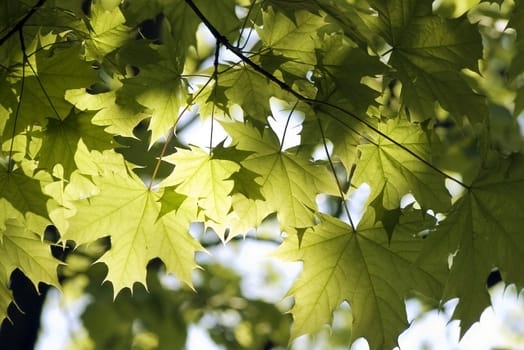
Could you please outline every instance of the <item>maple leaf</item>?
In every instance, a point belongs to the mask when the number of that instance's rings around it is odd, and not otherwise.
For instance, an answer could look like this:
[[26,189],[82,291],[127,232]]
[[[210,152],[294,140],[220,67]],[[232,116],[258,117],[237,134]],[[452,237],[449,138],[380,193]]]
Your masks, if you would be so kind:
[[91,31],[90,38],[85,42],[86,48],[86,58],[88,61],[95,60],[103,61],[104,56],[116,49],[132,38],[134,34],[132,28],[125,26],[124,24],[126,20],[118,6],[111,8],[105,8],[103,2],[93,2],[90,9],[89,26]]
[[[516,49],[515,47],[516,53],[511,62],[508,73],[511,79],[516,83],[517,81],[517,77],[524,72],[524,39],[524,6],[521,2],[516,3],[509,21],[508,27],[514,28],[517,32]],[[514,114],[517,115],[524,109],[524,87],[520,83],[516,93]]]
[[524,285],[524,279],[519,266],[511,258],[524,256],[524,239],[520,228],[524,226],[524,219],[520,209],[520,198],[512,193],[524,193],[524,169],[522,156],[518,155],[482,170],[463,196],[454,206],[447,216],[426,239],[419,263],[424,265],[433,259],[433,265],[439,261],[442,266],[448,265],[449,254],[453,254],[452,263],[443,298],[448,299],[456,297],[460,299],[453,317],[461,320],[461,335],[478,319],[478,315],[491,303],[485,281],[494,267],[499,269],[505,284],[515,283],[520,290]]
[[163,60],[155,64],[151,64],[141,68],[140,73],[135,77],[122,80],[124,84],[120,92],[124,96],[128,96],[135,99],[139,103],[150,110],[151,120],[149,124],[149,129],[152,132],[150,144],[152,144],[165,135],[166,131],[175,126],[179,118],[180,110],[186,106],[188,96],[187,85],[181,74],[182,67],[176,55],[168,49],[160,47],[158,51]]
[[326,24],[322,16],[306,11],[299,11],[295,12],[293,20],[278,12],[276,13],[270,6],[263,13],[263,25],[257,28],[257,32],[265,46],[269,47],[277,55],[282,55],[288,58],[292,62],[299,63],[307,66],[314,66],[316,62],[315,48],[320,46],[320,39],[317,32]]
[[509,21],[507,26],[513,28],[517,31],[516,54],[513,58],[509,69],[509,73],[512,78],[515,78],[524,71],[524,66],[523,62],[524,56],[524,21],[524,6],[521,2],[516,2]]
[[93,127],[91,123],[91,117],[90,113],[72,113],[64,120],[50,119],[43,133],[42,144],[39,154],[39,167],[50,170],[57,164],[62,164],[65,177],[69,177],[72,172],[76,169],[74,158],[80,138],[90,148],[99,150],[108,149],[113,147],[112,136],[104,132],[101,127]]
[[[5,125],[10,116],[13,112],[13,108],[17,105],[17,99],[16,95],[11,86],[5,84],[0,90],[0,132],[4,132]],[[3,82],[7,79],[7,71],[2,71],[0,67],[0,81]]]
[[[77,245],[90,242],[105,236],[111,236],[111,249],[99,259],[108,266],[107,279],[113,284],[115,295],[124,288],[132,289],[135,282],[146,284],[146,265],[152,259],[158,257],[168,265],[169,271],[186,283],[191,286],[191,271],[197,266],[194,260],[194,252],[202,249],[198,243],[189,236],[188,227],[184,217],[193,215],[184,212],[195,209],[190,205],[186,205],[178,212],[164,215],[157,221],[161,205],[158,201],[161,197],[161,193],[152,192],[133,174],[126,176],[107,173],[102,176],[93,176],[93,182],[101,192],[87,200],[76,202],[76,215],[69,220],[69,226],[62,238],[74,240]],[[183,222],[187,226],[177,226]],[[192,259],[184,259],[191,255]],[[159,245],[160,240],[163,244]]]
[[24,274],[34,285],[38,290],[38,283],[43,282],[54,286],[60,289],[60,284],[58,280],[57,269],[61,262],[53,257],[49,245],[42,241],[41,237],[26,228],[26,224],[17,219],[8,219],[5,223],[5,227],[0,234],[0,263],[0,319],[4,319],[7,315],[7,307],[12,300],[12,295],[8,287],[11,274],[17,268],[21,270]]
[[8,316],[7,312],[9,305],[13,300],[12,292],[8,289],[9,281],[9,276],[6,271],[3,271],[3,267],[0,271],[0,319],[3,320]]
[[314,163],[300,155],[281,151],[279,142],[277,137],[271,129],[266,128],[262,135],[254,127],[247,123],[222,123],[224,128],[236,143],[235,147],[239,149],[254,152],[241,163],[245,167],[261,176],[255,180],[261,187],[261,192],[267,202],[271,204],[275,211],[283,228],[300,227],[307,227],[313,225],[313,213],[317,208],[315,197],[318,193],[339,194],[334,178],[325,167]]
[[[201,8],[207,19],[224,35],[232,41],[238,37],[238,30],[240,27],[240,23],[236,14],[235,9],[238,4],[236,0],[218,0],[210,2],[206,0],[195,0],[195,4]],[[182,32],[186,32],[186,28],[182,28]]]
[[345,1],[333,0],[318,0],[316,1],[317,6],[327,14],[326,22],[336,24],[343,30],[344,34],[360,47],[366,47],[368,44],[372,49],[376,49],[377,44],[374,39],[376,35],[374,31],[370,28],[368,23],[362,18],[372,10],[369,8],[363,7],[358,4],[350,3]]
[[27,229],[26,225],[14,219],[10,219],[5,222],[6,230],[2,233],[2,238],[0,251],[3,258],[1,262],[5,270],[11,272],[17,267],[33,282],[36,288],[40,281],[59,287],[57,268],[60,262],[52,256],[49,245],[42,241],[41,237],[35,233]]
[[263,221],[265,219],[273,212],[272,205],[266,201],[258,199],[252,199],[251,197],[247,197],[241,194],[235,194],[233,197],[232,206],[234,215],[228,223],[230,230],[228,237],[229,240],[240,234],[245,236],[250,229],[258,228]]
[[[69,49],[55,48],[51,50],[40,50],[35,53],[32,66],[35,72],[26,65],[23,91],[19,91],[21,100],[16,119],[12,114],[6,125],[7,129],[19,132],[34,124],[45,125],[48,118],[63,119],[70,113],[72,106],[64,99],[67,89],[84,88],[89,86],[97,80],[96,73],[90,64],[81,59],[79,45],[75,45]],[[12,111],[16,111],[18,106],[10,106]],[[20,72],[17,72],[16,79],[21,79]]]
[[184,57],[191,46],[196,46],[196,31],[200,22],[198,18],[195,14],[184,1],[177,1],[173,2],[169,1],[164,1],[167,5],[164,9],[165,16],[173,20],[163,22],[165,28],[164,33],[175,39],[172,43],[176,51],[180,53],[180,57]]
[[405,213],[390,242],[381,224],[376,224],[372,209],[368,209],[355,233],[350,226],[336,218],[320,214],[320,224],[306,230],[300,243],[297,235],[289,236],[275,254],[282,259],[303,261],[303,271],[288,293],[295,298],[295,303],[291,311],[293,315],[292,337],[315,332],[331,320],[333,311],[345,300],[350,303],[353,317],[352,339],[364,336],[368,341],[371,349],[391,348],[395,346],[397,337],[407,326],[404,301],[409,292],[416,290],[426,295],[437,298],[442,290],[442,283],[422,267],[414,263],[423,240],[416,233],[434,224],[434,220],[415,211]]
[[[47,217],[47,201],[49,197],[45,195],[42,191],[41,185],[39,181],[33,174],[27,162],[22,162],[18,168],[13,171],[9,171],[0,165],[0,199],[3,199],[9,203],[9,207],[14,209],[28,218],[35,215],[45,221]],[[38,219],[39,222],[35,222],[37,226],[30,227],[37,232],[42,232],[45,227],[46,223]],[[0,212],[0,219],[4,220],[9,218],[9,211]]]
[[369,106],[375,104],[374,100],[378,97],[379,92],[362,83],[363,77],[368,76],[377,76],[385,71],[385,65],[380,62],[378,58],[370,55],[358,48],[345,37],[341,35],[333,35],[323,40],[323,47],[316,51],[320,61],[316,68],[313,78],[319,91],[317,98],[338,106],[343,107],[360,115],[367,110]]
[[170,176],[162,181],[161,186],[167,187],[177,185],[176,190],[179,193],[198,200],[199,205],[204,211],[206,216],[217,222],[221,222],[224,220],[231,208],[231,193],[235,183],[229,178],[240,169],[239,165],[232,161],[220,159],[214,159],[202,149],[195,147],[191,147],[190,150],[178,149],[176,153],[163,158],[164,161],[175,164],[175,168]]
[[[352,183],[357,187],[363,183],[367,183],[371,188],[371,193],[367,202],[374,200],[383,190],[383,204],[386,209],[394,209],[399,207],[401,198],[408,193],[412,193],[418,202],[425,208],[431,208],[439,212],[445,211],[451,204],[449,194],[444,185],[444,176],[422,162],[413,155],[380,135],[373,144],[365,144],[358,146],[362,153],[357,163]],[[397,119],[390,120],[385,123],[379,123],[378,129],[408,149],[422,159],[430,162],[429,156],[431,151],[428,137],[419,126],[406,121]]]
[[405,105],[411,110],[413,119],[421,121],[435,116],[434,102],[438,101],[441,106],[456,116],[466,115],[475,121],[482,121],[487,115],[487,109],[483,97],[471,90],[460,72],[464,67],[478,72],[478,61],[482,56],[482,43],[476,25],[469,23],[466,16],[455,19],[446,19],[432,14],[431,1],[386,1],[376,0],[369,3],[378,11],[379,15],[370,17],[368,23],[378,29],[392,47],[392,53],[389,62],[396,70],[395,74],[403,84],[402,94]]
[[126,137],[134,137],[133,130],[140,121],[148,117],[143,108],[132,98],[127,98],[124,96],[119,97],[116,90],[98,94],[89,94],[83,89],[71,90],[66,92],[66,99],[77,108],[83,111],[97,111],[91,121],[93,125],[106,126],[105,131],[112,134],[120,135]]
[[[403,301],[413,290],[443,302],[457,296],[460,300],[453,317],[461,319],[464,333],[490,302],[484,280],[493,269],[499,269],[504,282],[523,287],[520,196],[524,189],[524,163],[517,117],[524,107],[522,27],[524,8],[520,2],[499,7],[501,1],[464,2],[451,9],[452,1],[414,0],[276,0],[254,1],[225,0],[145,1],[98,0],[89,2],[90,12],[79,1],[51,0],[44,2],[5,1],[0,4],[0,250],[0,318],[13,298],[7,284],[13,268],[21,268],[36,283],[45,279],[56,285],[56,261],[50,260],[49,246],[38,237],[51,220],[65,240],[73,240],[80,244],[110,236],[111,248],[98,260],[106,264],[116,293],[138,282],[145,284],[146,265],[159,257],[170,271],[190,287],[196,252],[204,249],[187,231],[195,221],[215,230],[224,242],[258,227],[273,213],[288,238],[279,251],[284,258],[303,261],[304,272],[291,291],[295,296],[293,336],[314,331],[331,320],[333,310],[345,299],[351,303],[355,337],[366,336],[372,348],[392,348],[398,335],[407,325]],[[185,110],[223,124],[230,138],[210,151],[185,145],[177,132],[194,125],[178,122]],[[341,192],[366,183],[371,187],[365,215],[356,230],[338,219],[340,202],[337,178],[343,178]],[[270,122],[274,100],[304,115],[299,146],[283,149],[288,133],[279,140]],[[467,185],[461,198],[451,200],[443,181],[453,168]],[[133,147],[141,142],[142,120],[146,119],[152,135],[149,147]],[[116,153],[110,138],[130,137],[132,148]],[[401,197],[411,193],[423,209],[399,208]],[[176,166],[168,177],[153,169],[164,159]],[[327,194],[325,202],[333,216],[318,213],[317,195]],[[170,133],[169,140],[160,155],[155,151]],[[439,223],[425,213],[429,208],[438,213]],[[173,144],[179,151],[164,158]],[[498,28],[506,18],[510,29]],[[494,83],[503,88],[484,91]],[[144,166],[138,171],[130,160]],[[161,183],[148,188],[143,182]]]
[[220,87],[225,88],[225,95],[231,104],[239,104],[245,111],[247,116],[263,123],[265,123],[271,112],[269,101],[270,97],[282,95],[280,89],[276,87],[265,78],[247,66],[242,66],[237,69],[232,69],[221,75],[218,81]]

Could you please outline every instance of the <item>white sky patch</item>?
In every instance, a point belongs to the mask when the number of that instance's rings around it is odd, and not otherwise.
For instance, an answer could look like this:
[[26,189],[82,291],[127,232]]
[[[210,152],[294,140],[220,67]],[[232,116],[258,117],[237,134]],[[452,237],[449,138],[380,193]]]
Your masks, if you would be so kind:
[[274,117],[268,117],[268,121],[272,129],[278,137],[284,151],[285,150],[300,145],[301,141],[300,133],[302,129],[302,122],[304,119],[304,113],[293,109],[293,105],[292,107],[273,97],[270,100],[270,107]]
[[520,130],[521,135],[524,137],[524,114],[520,114],[517,119],[517,120]]
[[60,291],[51,287],[47,293],[44,305],[42,309],[39,334],[34,350],[47,350],[49,349],[62,350],[68,349],[71,341],[71,334],[81,335],[84,331],[80,317],[83,312],[90,301],[90,297],[86,295],[80,297],[75,300],[66,300]]
[[[177,134],[179,140],[180,140],[184,143],[197,146],[209,150],[211,133],[212,118],[203,119],[199,118],[193,122],[184,127],[182,131]],[[215,147],[229,136],[227,134],[218,121],[214,120],[213,125],[212,146]]]
[[[448,178],[446,178],[445,181],[445,186],[449,193],[451,194],[452,198],[452,203],[454,203],[464,194],[465,188],[461,185],[455,181]],[[454,174],[449,174],[450,176],[459,181],[462,181],[462,177],[461,174],[457,173],[452,173]]]
[[[235,41],[230,44],[237,46],[243,51],[247,52],[253,48],[254,46],[260,39],[256,30],[247,28],[243,31],[239,42]],[[209,31],[206,26],[202,22],[197,31],[197,38],[202,42],[199,44],[209,47],[214,47],[216,44],[216,39]],[[237,55],[223,46],[221,46],[219,54],[219,63],[232,62],[237,62],[241,59]],[[214,63],[214,53],[202,63],[201,68],[212,67]],[[249,57],[249,54],[245,55]]]
[[416,202],[416,200],[414,196],[410,193],[406,194],[401,198],[400,204],[400,208],[405,208],[409,205],[415,202]]
[[312,156],[313,160],[328,160],[328,158],[326,153],[326,149],[327,147],[327,151],[331,157],[333,150],[333,144],[330,140],[326,140],[326,143],[325,148],[323,144],[317,146],[314,151]]
[[[206,257],[206,261],[213,260],[217,260],[225,266],[231,267],[243,277],[241,281],[241,287],[243,292],[246,297],[254,299],[261,299],[268,302],[277,303],[282,301],[287,291],[301,270],[301,263],[284,262],[269,256],[277,246],[272,243],[259,242],[246,239],[247,240],[236,242],[231,242],[226,245],[221,245],[211,248],[212,257]],[[273,276],[278,276],[278,280],[271,282],[269,274]]]
[[[350,198],[346,201],[346,205],[348,205],[348,209],[350,213],[353,224],[357,226],[365,212],[366,208],[365,204],[371,192],[370,186],[366,183],[362,183],[350,196]],[[341,219],[349,224],[349,220],[345,212],[343,212]]]
[[205,329],[205,327],[201,324],[196,325],[190,325],[188,331],[188,335],[186,343],[186,350],[200,350],[204,349],[209,350],[218,350],[225,349],[225,347],[217,345],[211,338],[209,334]]

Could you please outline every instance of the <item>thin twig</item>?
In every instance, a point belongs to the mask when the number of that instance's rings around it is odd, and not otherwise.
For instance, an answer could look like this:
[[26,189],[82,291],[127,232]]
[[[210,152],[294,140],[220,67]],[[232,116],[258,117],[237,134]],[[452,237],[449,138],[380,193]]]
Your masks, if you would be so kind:
[[211,114],[210,136],[209,145],[209,153],[212,154],[213,152],[213,137],[214,129],[215,115],[214,117],[215,111],[215,106],[216,98],[218,83],[218,69],[219,61],[220,47],[220,43],[217,38],[214,56],[214,69],[212,77],[215,81],[215,85],[213,89],[213,102]]
[[[36,71],[33,66],[28,59],[26,60],[27,64],[33,73],[36,80],[37,80],[38,84],[47,100],[51,108],[59,120],[63,120],[56,108],[45,88]],[[24,47],[23,52],[23,56],[27,57]]]
[[[13,150],[14,146],[14,142],[19,114],[21,108],[22,100],[24,94],[25,80],[25,65],[27,61],[27,57],[24,53],[23,57],[22,70],[22,78],[20,88],[19,99],[17,104],[15,113],[14,118],[12,133],[10,143],[8,159],[7,172],[9,172],[13,170],[14,165],[12,161]],[[20,40],[23,40],[22,35],[20,29]]]
[[[151,189],[158,173],[161,163],[169,145],[171,141],[175,134],[176,127],[181,118],[189,109],[192,105],[192,102],[188,102],[184,108],[179,114],[177,118],[173,124],[173,128],[171,128],[157,160],[152,174],[150,183],[148,188]],[[211,81],[213,79],[212,75],[206,82],[199,90],[192,99],[193,100],[199,96]]]
[[13,35],[17,32],[21,30],[25,24],[30,18],[47,0],[39,0],[27,13],[21,20],[17,22],[13,28],[1,38],[0,39],[0,46],[1,46]]
[[286,121],[286,122],[283,133],[281,143],[279,150],[279,152],[281,152],[283,148],[285,139],[289,125],[291,118],[299,102],[299,100],[297,100],[290,112]]
[[343,189],[337,176],[335,167],[328,150],[327,146],[326,139],[323,128],[320,118],[317,118],[317,120],[322,138],[323,144],[324,149],[331,169],[333,175],[335,179],[336,184],[339,191],[339,195],[341,196],[342,204],[345,210],[346,214],[348,218],[353,232],[356,232],[356,228],[353,221],[348,207],[346,203]]

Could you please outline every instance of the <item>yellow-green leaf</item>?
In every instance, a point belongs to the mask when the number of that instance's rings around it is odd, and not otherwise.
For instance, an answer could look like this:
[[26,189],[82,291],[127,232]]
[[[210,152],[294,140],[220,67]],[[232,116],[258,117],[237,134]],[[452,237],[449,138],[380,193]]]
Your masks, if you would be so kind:
[[396,345],[398,336],[407,326],[404,301],[410,291],[416,290],[429,296],[438,297],[442,290],[441,282],[421,266],[414,263],[423,240],[414,234],[435,222],[417,212],[408,213],[402,223],[398,225],[391,241],[381,225],[376,225],[372,210],[368,209],[356,232],[347,224],[333,217],[321,215],[321,223],[305,231],[301,242],[296,234],[288,237],[277,251],[276,255],[287,260],[298,260],[303,262],[303,271],[288,293],[296,299],[291,311],[293,315],[292,337],[318,331],[323,325],[331,323],[333,311],[344,301],[349,301],[353,318],[352,338],[365,337],[369,343],[371,349],[390,349]]

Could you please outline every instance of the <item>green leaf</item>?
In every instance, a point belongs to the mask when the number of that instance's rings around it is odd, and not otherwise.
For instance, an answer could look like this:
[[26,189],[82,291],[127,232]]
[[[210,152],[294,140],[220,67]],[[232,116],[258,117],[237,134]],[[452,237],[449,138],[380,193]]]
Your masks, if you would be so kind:
[[384,190],[369,204],[374,209],[377,222],[380,221],[383,227],[387,234],[389,239],[391,239],[396,226],[399,222],[402,212],[401,208],[399,207],[392,209],[387,209],[383,206],[383,202]]
[[181,206],[186,200],[188,197],[177,192],[169,190],[167,187],[160,200],[161,204],[161,210],[159,214],[159,218],[166,214],[170,212],[178,210]]
[[516,2],[515,6],[511,14],[510,19],[508,23],[508,27],[514,28],[517,32],[516,49],[516,53],[512,60],[509,70],[510,76],[513,78],[515,78],[524,71],[524,65],[523,63],[524,55],[524,6],[521,2]]
[[436,297],[441,293],[442,283],[421,267],[414,263],[423,240],[413,235],[435,222],[415,211],[407,213],[390,241],[381,225],[377,224],[370,208],[360,223],[357,232],[353,232],[350,226],[333,217],[321,215],[319,224],[305,231],[301,243],[296,235],[289,236],[277,251],[277,256],[289,260],[303,260],[303,271],[288,293],[295,297],[295,303],[291,311],[294,318],[292,333],[293,338],[303,334],[316,332],[324,325],[331,322],[333,311],[345,300],[350,303],[353,317],[352,340],[363,336],[368,340],[371,349],[392,349],[397,343],[397,337],[407,326],[404,301],[410,291],[416,290],[429,296]]
[[8,288],[9,282],[9,274],[5,271],[3,271],[3,266],[1,266],[0,275],[0,320],[4,320],[8,316],[7,311],[10,303],[14,300],[11,292]]
[[270,129],[266,128],[262,136],[251,124],[235,123],[222,123],[224,128],[236,143],[237,149],[254,152],[241,163],[245,167],[261,176],[255,180],[262,186],[261,192],[265,199],[277,213],[278,218],[282,228],[301,227],[307,227],[313,225],[313,214],[317,209],[315,198],[318,193],[339,194],[333,175],[329,173],[326,167],[314,163],[300,154],[282,152],[277,137]]
[[312,78],[319,91],[317,98],[334,103],[338,106],[342,106],[340,102],[344,101],[344,107],[349,110],[358,114],[364,113],[371,105],[375,104],[375,99],[379,96],[379,92],[362,83],[363,77],[367,76],[371,77],[380,75],[384,72],[386,67],[381,63],[377,57],[371,56],[366,52],[356,47],[345,37],[341,35],[334,35],[324,39],[322,48],[318,53],[320,62]]
[[160,47],[158,49],[164,60],[155,64],[148,65],[140,69],[140,73],[135,77],[122,80],[124,84],[121,92],[123,96],[135,98],[138,103],[148,108],[151,116],[151,120],[149,124],[149,128],[152,132],[150,145],[164,136],[169,129],[176,126],[182,108],[186,107],[188,96],[187,85],[181,74],[182,67],[176,55],[164,48]]
[[[160,218],[155,224],[151,233],[151,249],[154,253],[155,257],[159,257],[165,265],[166,272],[174,274],[178,278],[189,286],[193,288],[192,277],[192,271],[198,267],[195,262],[195,253],[199,251],[205,251],[201,244],[190,235],[189,230],[190,225],[194,220],[197,215],[197,204],[195,200],[187,199],[180,204],[176,211],[171,211]],[[164,205],[163,200],[160,204]]]
[[190,150],[178,149],[177,152],[162,159],[175,165],[175,168],[171,175],[162,181],[161,186],[173,186],[177,185],[176,192],[198,200],[199,207],[203,209],[206,216],[211,219],[219,223],[224,221],[231,208],[231,194],[234,184],[230,177],[241,168],[234,162],[228,160],[214,159],[202,149],[192,146]]
[[438,101],[442,107],[458,117],[466,115],[473,121],[481,121],[488,115],[484,99],[470,88],[459,72],[466,68],[478,72],[478,62],[482,57],[482,42],[476,26],[470,23],[466,17],[455,19],[447,19],[431,14],[431,1],[397,1],[371,1],[372,6],[378,11],[379,17],[370,19],[379,29],[386,40],[392,47],[392,54],[389,62],[396,70],[395,74],[403,84],[402,95],[405,104],[411,112],[414,120],[424,120],[435,116],[434,102]]
[[70,239],[75,241],[77,245],[90,242],[105,236],[111,236],[111,249],[99,259],[108,266],[107,280],[111,281],[116,295],[123,288],[132,288],[135,282],[146,284],[146,266],[151,259],[158,257],[165,262],[171,272],[184,282],[191,286],[191,271],[197,266],[194,260],[194,254],[201,246],[189,236],[187,216],[192,217],[190,213],[195,210],[193,205],[188,204],[186,209],[164,215],[157,221],[160,211],[160,193],[151,192],[136,176],[125,176],[113,174],[93,177],[93,181],[101,192],[88,200],[76,201],[76,215],[69,220],[69,227],[61,239],[65,240]]
[[78,145],[80,139],[91,149],[101,150],[113,148],[112,136],[104,132],[101,127],[94,127],[91,123],[92,114],[88,113],[82,113],[76,114],[72,113],[64,120],[50,119],[43,133],[42,146],[39,152],[39,167],[46,169],[50,172],[56,164],[61,164],[63,168],[65,177],[68,178],[76,168],[74,158]]
[[227,224],[227,226],[230,230],[229,234],[227,238],[229,240],[239,235],[245,236],[249,230],[258,228],[262,223],[274,210],[272,204],[266,201],[257,199],[252,199],[241,194],[234,194],[232,204],[233,209],[231,218]]
[[453,317],[461,320],[461,335],[474,323],[485,308],[490,305],[490,298],[487,290],[486,279],[493,268],[498,268],[506,284],[516,283],[518,289],[524,288],[524,281],[519,264],[515,264],[514,257],[524,256],[524,239],[520,229],[524,223],[524,218],[521,213],[519,196],[514,196],[513,193],[524,193],[524,159],[520,155],[508,160],[502,160],[494,166],[482,170],[477,178],[461,199],[456,203],[444,221],[440,223],[427,239],[419,263],[425,263],[433,259],[434,265],[438,260],[443,267],[448,265],[449,254],[453,254],[451,267],[444,296],[445,300],[457,296],[460,300]]
[[77,108],[83,111],[97,111],[91,121],[93,125],[106,126],[105,132],[126,137],[134,137],[133,130],[139,122],[148,117],[144,112],[144,108],[137,103],[134,99],[123,96],[117,96],[117,91],[112,91],[93,95],[86,92],[85,89],[71,90],[66,92],[66,99]]
[[210,2],[206,0],[195,0],[195,4],[201,9],[207,19],[225,36],[232,42],[238,37],[238,32],[241,23],[236,15],[235,10],[239,3],[235,0],[217,0]]
[[1,262],[5,271],[11,272],[18,267],[33,283],[37,288],[39,282],[44,282],[59,288],[60,284],[58,280],[57,269],[60,262],[52,256],[50,246],[42,241],[41,237],[35,233],[28,230],[25,225],[14,219],[10,219],[5,223],[6,229],[2,236],[2,240],[0,244],[0,253],[3,258]]
[[[39,181],[35,179],[25,163],[14,171],[9,171],[0,165],[0,199],[5,199],[11,206],[24,215],[36,215],[47,219],[47,201],[49,198],[42,191],[41,185]],[[9,217],[0,217],[6,219]]]
[[38,284],[42,282],[61,288],[58,280],[57,269],[61,262],[56,259],[52,256],[49,244],[43,242],[40,236],[26,228],[27,224],[23,222],[23,218],[11,218],[1,222],[0,233],[0,263],[0,322],[2,322],[7,315],[7,310],[9,305],[13,299],[12,293],[9,289],[11,273],[17,268],[21,270],[25,275],[34,285],[38,290]]
[[117,48],[122,46],[125,42],[131,39],[134,34],[131,28],[124,25],[126,20],[118,6],[104,6],[103,2],[98,1],[91,4],[89,25],[91,33],[90,39],[85,42],[86,48],[86,59],[89,61],[94,60],[103,61],[104,56],[113,51]]
[[247,158],[253,152],[244,151],[237,149],[234,147],[223,147],[223,142],[213,148],[212,157],[215,159],[230,160],[240,165],[239,170],[233,173],[230,178],[234,182],[233,193],[243,194],[247,198],[255,200],[259,199],[263,200],[264,198],[260,190],[260,186],[256,183],[256,179],[260,176],[258,174],[242,166],[241,167],[241,162]]
[[315,49],[320,46],[321,41],[317,32],[326,24],[323,17],[307,11],[299,11],[295,12],[293,21],[282,13],[276,13],[270,6],[263,13],[263,26],[257,27],[257,31],[264,45],[269,48],[277,55],[283,55],[291,61],[305,66],[304,70],[315,65],[316,61]]
[[[50,50],[39,50],[35,55],[33,66],[35,73],[26,65],[25,69],[26,73],[24,80],[23,91],[19,90],[20,105],[17,118],[14,116],[17,106],[12,106],[12,114],[6,125],[7,130],[16,130],[17,133],[34,124],[45,125],[48,118],[63,119],[70,113],[72,106],[64,98],[67,90],[71,89],[88,87],[97,80],[96,73],[87,62],[80,59],[80,46],[78,45],[67,49],[57,48]],[[18,72],[17,79],[22,78]]]
[[383,137],[379,136],[373,144],[364,144],[360,146],[361,155],[357,163],[352,183],[357,187],[363,183],[367,183],[371,188],[371,192],[368,202],[373,200],[382,192],[383,199],[382,203],[385,209],[394,209],[399,207],[401,198],[410,192],[424,208],[430,208],[438,212],[443,212],[451,205],[450,196],[444,185],[444,176],[420,160],[421,159],[431,163],[431,149],[427,134],[417,125],[399,119],[390,120],[385,123],[379,123],[378,129],[419,157],[418,159],[407,151]]
[[218,82],[220,87],[226,87],[225,94],[230,104],[238,104],[243,108],[248,118],[252,118],[263,123],[267,123],[267,118],[271,113],[269,99],[273,96],[282,94],[278,88],[264,77],[247,66],[243,66],[237,69],[231,69],[226,73],[222,74],[219,78]]

